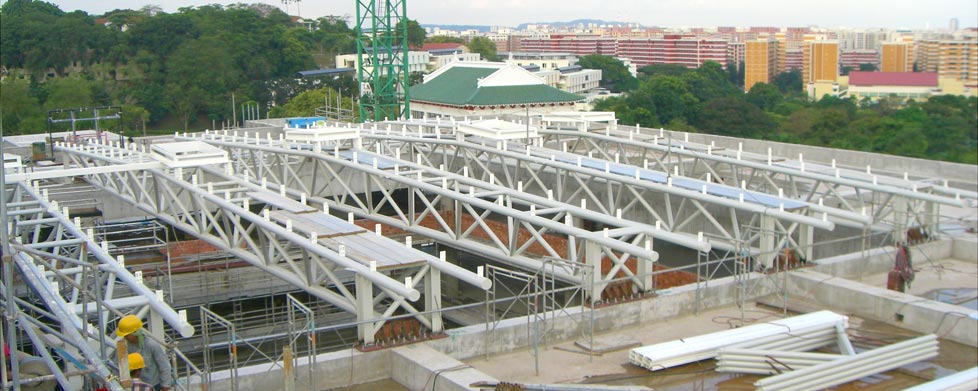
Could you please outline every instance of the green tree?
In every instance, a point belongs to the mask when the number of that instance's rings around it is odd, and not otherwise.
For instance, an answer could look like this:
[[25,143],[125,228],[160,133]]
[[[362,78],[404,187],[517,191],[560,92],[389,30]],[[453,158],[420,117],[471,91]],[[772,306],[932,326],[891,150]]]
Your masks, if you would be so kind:
[[471,52],[478,53],[482,56],[482,58],[488,61],[499,61],[499,59],[495,43],[487,38],[479,36],[481,37],[472,37],[466,45]]
[[68,78],[57,78],[48,80],[45,84],[48,94],[47,100],[44,105],[47,110],[58,109],[80,108],[92,106],[94,102],[93,97],[93,83],[80,77],[70,77]]
[[619,60],[612,57],[600,55],[587,55],[580,58],[578,64],[584,68],[589,69],[600,69],[602,73],[601,85],[611,90],[618,92],[626,92],[631,91],[638,87],[638,79],[631,75],[627,67]]
[[676,118],[684,118],[690,123],[690,117],[694,116],[699,103],[698,99],[689,91],[682,79],[678,77],[657,75],[650,78],[638,91],[635,95],[646,96],[653,104],[658,122],[655,126],[661,126],[668,123]]
[[[415,20],[409,19],[405,19],[407,22],[407,40],[410,47],[414,48],[423,46],[426,38],[426,30]],[[403,27],[404,19],[395,26],[396,31],[400,32]]]
[[766,111],[771,110],[779,104],[783,100],[783,96],[776,86],[762,82],[754,85],[746,95],[745,99],[762,110]]
[[43,130],[45,125],[45,120],[38,101],[30,92],[30,84],[24,80],[9,79],[0,83],[0,111],[5,131],[9,134],[21,134],[32,133]]
[[742,95],[741,89],[728,81],[728,76],[720,64],[712,61],[707,61],[700,67],[692,71],[686,72],[679,76],[682,81],[686,84],[687,90],[691,92],[700,102],[704,102],[721,97]]
[[668,76],[680,76],[692,70],[684,66],[673,64],[652,64],[638,69],[638,72],[646,77],[646,78],[659,75]]
[[739,64],[727,63],[728,81],[737,86],[742,88],[744,86],[745,78],[745,64],[742,60]]
[[[323,107],[327,95],[336,96],[336,91],[327,87],[302,92],[294,98],[283,105],[272,108],[270,115],[274,117],[304,117],[313,116],[317,108]],[[342,107],[351,107],[352,103],[350,98],[344,97],[342,100]]]
[[133,132],[140,131],[142,136],[147,136],[146,125],[149,120],[150,116],[149,111],[142,107],[137,105],[123,105],[121,115],[124,128]]
[[736,137],[759,138],[768,136],[774,132],[776,125],[761,109],[741,98],[733,97],[722,97],[706,103],[697,118],[696,127],[707,133]]
[[[181,117],[185,132],[188,129],[190,122],[200,110],[206,110],[213,120],[225,118],[230,111],[230,93],[241,77],[225,47],[225,43],[214,38],[189,40],[174,50],[167,63],[168,72],[165,88],[170,107]],[[199,64],[208,64],[204,68]]]
[[783,94],[788,94],[799,93],[802,89],[802,82],[801,71],[797,69],[791,69],[790,71],[779,73],[775,78],[774,83]]

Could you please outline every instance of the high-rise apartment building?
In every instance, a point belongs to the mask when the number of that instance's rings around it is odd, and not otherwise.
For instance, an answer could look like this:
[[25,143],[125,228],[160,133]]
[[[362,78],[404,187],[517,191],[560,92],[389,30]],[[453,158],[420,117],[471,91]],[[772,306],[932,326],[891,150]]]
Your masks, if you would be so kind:
[[778,57],[780,50],[780,46],[778,41],[773,39],[759,40],[749,41],[745,43],[745,78],[744,85],[745,91],[749,91],[754,85],[761,82],[766,83],[772,83],[777,74],[779,61]]
[[884,42],[881,46],[881,50],[880,71],[885,72],[913,72],[914,57],[912,44],[907,42]]
[[727,47],[727,56],[726,63],[731,64],[739,69],[745,61],[746,51],[746,42],[728,42]]
[[727,41],[719,39],[696,38],[677,35],[667,35],[661,38],[637,39],[623,39],[618,41],[618,57],[624,57],[632,59],[639,67],[654,64],[671,64],[680,65],[690,68],[696,68],[708,61],[714,61],[726,67],[727,51]]
[[654,64],[676,64],[695,69],[707,61],[714,61],[725,66],[727,61],[727,41],[722,39],[702,38],[679,35],[667,35],[657,38],[613,38],[570,34],[564,35],[552,34],[548,37],[523,39],[521,46],[524,52],[558,52],[569,53],[581,56],[595,54],[617,57],[631,58],[638,67]]
[[617,56],[618,40],[614,38],[607,38],[593,35],[557,34],[552,34],[548,37],[540,37],[523,39],[520,46],[523,52],[561,52],[574,54],[580,56],[595,54],[610,56]]
[[863,65],[871,65],[874,70],[879,69],[880,65],[880,53],[876,50],[862,49],[851,49],[849,50],[841,50],[840,53],[839,63],[842,68],[848,67],[851,70],[860,70]]
[[813,37],[804,45],[803,84],[818,82],[833,82],[837,81],[839,70],[839,46],[837,41],[821,40]]
[[920,42],[918,54],[918,70],[937,73],[940,78],[951,78],[962,81],[965,85],[978,87],[978,40],[973,35],[961,40],[926,40]]

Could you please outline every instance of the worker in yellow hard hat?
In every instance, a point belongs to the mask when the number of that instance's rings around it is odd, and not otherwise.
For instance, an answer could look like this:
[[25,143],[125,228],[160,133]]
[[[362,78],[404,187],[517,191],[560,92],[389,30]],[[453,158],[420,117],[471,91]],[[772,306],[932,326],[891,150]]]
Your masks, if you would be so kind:
[[132,383],[131,391],[155,391],[154,386],[143,381],[140,377],[143,368],[145,368],[145,361],[140,353],[130,353],[128,356],[129,370]]
[[133,353],[140,353],[140,359],[144,359],[140,375],[141,380],[153,386],[155,391],[168,391],[172,386],[173,380],[169,361],[162,347],[154,339],[146,337],[142,322],[136,315],[126,315],[118,322],[117,335],[127,341],[127,351]]

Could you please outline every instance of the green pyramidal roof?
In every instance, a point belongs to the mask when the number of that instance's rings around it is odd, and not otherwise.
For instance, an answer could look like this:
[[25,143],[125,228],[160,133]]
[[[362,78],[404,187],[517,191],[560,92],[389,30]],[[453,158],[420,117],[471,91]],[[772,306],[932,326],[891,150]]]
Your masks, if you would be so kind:
[[478,81],[496,72],[498,68],[467,67],[455,66],[425,83],[411,87],[411,100],[460,106],[471,105],[479,106],[513,104],[574,102],[584,100],[581,96],[563,91],[544,84],[532,85],[478,87]]

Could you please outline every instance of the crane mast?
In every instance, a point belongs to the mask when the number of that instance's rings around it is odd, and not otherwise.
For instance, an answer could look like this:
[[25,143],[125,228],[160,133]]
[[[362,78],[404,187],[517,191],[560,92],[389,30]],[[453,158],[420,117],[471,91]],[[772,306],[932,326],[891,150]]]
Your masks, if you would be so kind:
[[357,74],[360,87],[360,120],[382,121],[388,119],[406,119],[410,116],[408,74],[407,6],[405,0],[357,0]]

